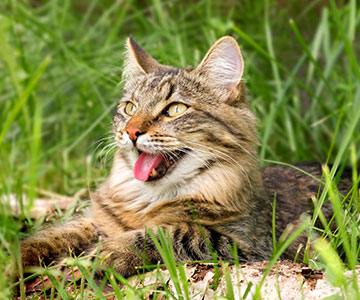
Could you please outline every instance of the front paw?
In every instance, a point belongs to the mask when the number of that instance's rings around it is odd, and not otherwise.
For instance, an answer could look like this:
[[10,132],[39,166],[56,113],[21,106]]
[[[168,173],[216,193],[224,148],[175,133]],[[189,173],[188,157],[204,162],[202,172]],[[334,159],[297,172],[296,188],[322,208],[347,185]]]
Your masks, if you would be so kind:
[[38,265],[43,264],[48,265],[51,261],[51,257],[55,256],[56,254],[45,244],[44,246],[43,244],[38,242],[39,241],[33,241],[29,240],[27,241],[23,241],[21,244],[21,255],[23,268],[25,268],[33,266],[40,266]]
[[135,249],[121,243],[120,239],[112,239],[108,238],[103,240],[102,240],[98,247],[93,249],[91,253],[92,260],[100,265],[100,268],[97,268],[96,272],[98,276],[102,276],[105,269],[111,269],[122,276],[127,277],[137,274],[137,267],[143,265],[143,260],[140,255]]

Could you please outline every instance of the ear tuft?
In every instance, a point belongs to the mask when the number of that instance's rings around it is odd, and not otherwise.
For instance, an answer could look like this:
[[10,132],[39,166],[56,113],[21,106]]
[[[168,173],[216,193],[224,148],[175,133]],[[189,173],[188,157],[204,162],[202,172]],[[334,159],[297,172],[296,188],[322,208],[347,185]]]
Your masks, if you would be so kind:
[[172,68],[159,63],[138,44],[135,41],[131,36],[126,41],[126,56],[124,61],[123,78],[127,79],[136,77],[142,75],[155,72],[163,72],[167,71]]
[[195,70],[201,74],[206,75],[209,79],[209,83],[217,87],[221,87],[233,91],[238,89],[243,73],[244,64],[240,49],[235,39],[229,36],[226,36],[219,39],[209,50],[199,65]]

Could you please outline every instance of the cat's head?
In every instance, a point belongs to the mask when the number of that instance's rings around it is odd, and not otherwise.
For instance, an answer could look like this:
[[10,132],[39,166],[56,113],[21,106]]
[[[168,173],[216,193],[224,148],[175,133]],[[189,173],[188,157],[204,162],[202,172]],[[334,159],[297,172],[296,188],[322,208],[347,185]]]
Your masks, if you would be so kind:
[[190,181],[199,174],[210,172],[220,165],[246,172],[256,161],[256,130],[255,119],[246,101],[242,79],[244,64],[240,49],[234,38],[226,36],[217,41],[209,50],[199,65],[194,68],[180,69],[160,64],[143,49],[131,37],[127,41],[127,54],[123,72],[124,94],[117,109],[113,126],[115,137],[119,147],[122,159],[126,161],[126,165],[133,170],[133,177],[147,185],[175,184]]

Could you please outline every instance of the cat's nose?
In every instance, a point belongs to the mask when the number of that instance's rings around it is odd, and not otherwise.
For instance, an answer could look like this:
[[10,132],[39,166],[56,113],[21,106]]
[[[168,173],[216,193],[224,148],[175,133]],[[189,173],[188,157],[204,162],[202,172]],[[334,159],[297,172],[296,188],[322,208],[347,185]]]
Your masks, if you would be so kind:
[[126,130],[129,136],[129,137],[132,141],[135,146],[136,142],[136,141],[139,136],[144,133],[140,128],[134,127],[129,127],[131,128],[127,128]]

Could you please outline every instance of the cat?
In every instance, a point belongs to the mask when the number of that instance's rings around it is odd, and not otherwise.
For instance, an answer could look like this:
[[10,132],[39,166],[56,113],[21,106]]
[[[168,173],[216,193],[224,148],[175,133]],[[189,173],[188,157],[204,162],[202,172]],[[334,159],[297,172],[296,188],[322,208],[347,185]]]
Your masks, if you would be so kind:
[[[96,253],[99,244],[98,254],[104,266],[112,266],[114,270],[123,276],[133,276],[144,263],[156,264],[162,260],[148,229],[159,239],[159,227],[169,235],[176,261],[210,260],[215,257],[226,260],[233,260],[233,245],[236,245],[238,260],[242,262],[265,260],[273,253],[272,204],[276,193],[276,238],[280,236],[288,224],[300,225],[300,214],[312,211],[312,198],[317,195],[319,188],[318,181],[293,168],[281,166],[260,169],[257,156],[258,145],[256,119],[248,103],[242,78],[244,63],[240,49],[235,39],[227,35],[217,40],[197,67],[182,69],[160,64],[130,37],[126,41],[127,51],[123,70],[124,92],[116,111],[113,124],[113,131],[118,148],[109,177],[91,196],[92,203],[90,208],[84,215],[62,225],[44,229],[24,239],[21,243],[22,262],[24,267],[39,265],[39,260],[47,264],[69,253]],[[283,254],[282,258],[294,259],[300,243],[306,244],[306,234],[302,234]],[[321,165],[310,164],[298,167],[321,179]],[[341,184],[340,189],[346,191],[351,186],[350,182]],[[331,208],[324,207],[326,216],[331,214]]]

